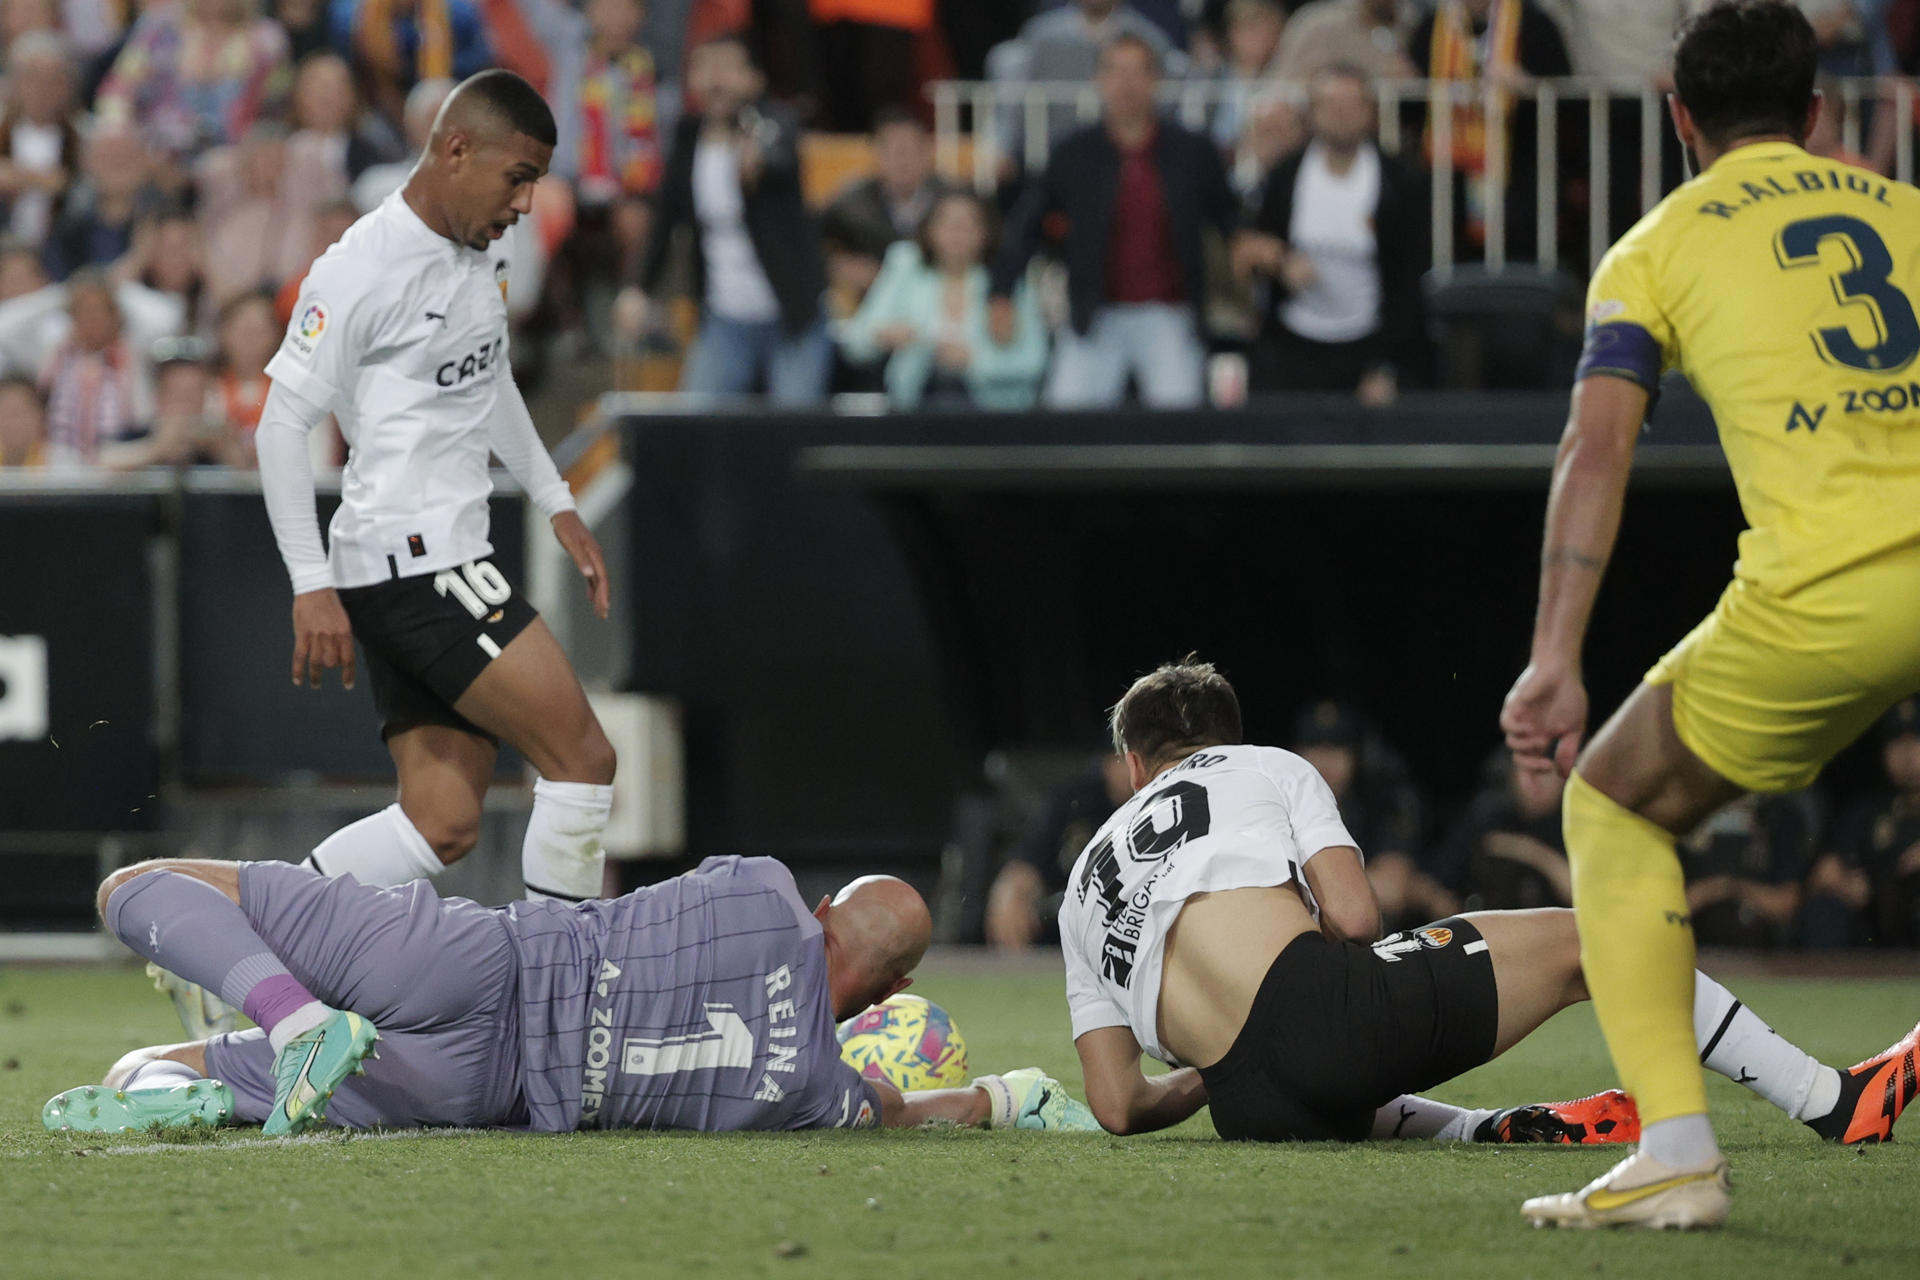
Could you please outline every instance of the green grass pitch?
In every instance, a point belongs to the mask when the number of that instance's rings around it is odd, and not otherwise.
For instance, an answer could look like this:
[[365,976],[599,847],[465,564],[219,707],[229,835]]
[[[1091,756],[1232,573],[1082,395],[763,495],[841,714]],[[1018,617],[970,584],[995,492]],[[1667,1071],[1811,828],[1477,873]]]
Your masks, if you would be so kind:
[[[1740,1277],[1912,1274],[1920,1140],[1860,1151],[1831,1148],[1734,1085],[1711,1079],[1715,1117],[1735,1170],[1735,1219],[1727,1232],[1687,1237],[1530,1231],[1517,1216],[1524,1195],[1573,1188],[1607,1167],[1618,1149],[1505,1149],[1411,1143],[1350,1147],[1225,1145],[1200,1118],[1173,1132],[1134,1139],[964,1131],[721,1136],[622,1134],[337,1136],[269,1144],[245,1129],[194,1142],[46,1135],[38,1107],[57,1089],[94,1079],[125,1048],[178,1038],[170,1006],[131,967],[0,970],[0,1274],[8,1277],[343,1276],[802,1277],[950,1280],[1014,1276],[1157,1280],[1185,1276]],[[966,1037],[975,1072],[1038,1063],[1079,1088],[1058,973],[934,960],[914,988],[949,1008]],[[1849,1064],[1895,1040],[1920,1012],[1915,983],[1741,979],[1729,984],[1787,1034],[1830,1062]],[[1502,1060],[1436,1091],[1448,1100],[1481,1105],[1574,1096],[1610,1083],[1602,1047],[1589,1013],[1574,1009]]]

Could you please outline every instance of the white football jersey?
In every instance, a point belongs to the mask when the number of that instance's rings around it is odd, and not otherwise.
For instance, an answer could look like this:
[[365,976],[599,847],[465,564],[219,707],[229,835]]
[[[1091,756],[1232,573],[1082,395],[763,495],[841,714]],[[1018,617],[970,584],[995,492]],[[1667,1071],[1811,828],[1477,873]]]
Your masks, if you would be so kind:
[[1318,911],[1301,873],[1306,863],[1322,849],[1354,845],[1327,784],[1305,759],[1279,748],[1238,745],[1205,748],[1158,776],[1111,816],[1077,859],[1058,915],[1073,1036],[1108,1026],[1127,1026],[1147,1054],[1179,1066],[1159,1042],[1157,1010],[1166,937],[1186,899],[1195,894],[1297,882],[1310,910]]
[[[328,558],[334,587],[352,587],[454,567],[489,555],[489,426],[509,379],[504,239],[489,253],[457,244],[428,228],[397,191],[351,227],[309,270],[286,336],[265,372],[304,399],[333,413],[349,448],[340,505],[330,524]],[[530,494],[544,508],[555,496]]]

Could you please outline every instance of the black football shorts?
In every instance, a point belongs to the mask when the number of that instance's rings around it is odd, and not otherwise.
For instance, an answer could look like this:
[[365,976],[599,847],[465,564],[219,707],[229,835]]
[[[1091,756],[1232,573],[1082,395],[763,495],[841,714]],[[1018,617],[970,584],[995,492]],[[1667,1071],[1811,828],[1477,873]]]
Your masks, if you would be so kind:
[[1498,1002],[1492,962],[1480,933],[1464,919],[1454,917],[1372,943],[1332,942],[1316,932],[1295,937],[1275,960],[1257,994],[1244,1027],[1226,1056],[1202,1071],[1215,1129],[1225,1139],[1358,1141],[1369,1137],[1376,1110],[1399,1095],[1419,1092],[1490,1060],[1497,1040]]
[[490,561],[481,560],[455,568],[338,591],[365,661],[383,740],[420,725],[441,724],[493,739],[454,709],[454,704],[493,659],[539,615]]

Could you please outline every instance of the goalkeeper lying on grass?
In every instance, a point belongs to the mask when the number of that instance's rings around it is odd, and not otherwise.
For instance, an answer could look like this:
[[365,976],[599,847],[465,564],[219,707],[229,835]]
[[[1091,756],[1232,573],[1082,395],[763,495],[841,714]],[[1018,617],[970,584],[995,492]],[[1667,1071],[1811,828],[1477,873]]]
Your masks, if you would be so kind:
[[771,858],[711,858],[691,873],[614,900],[581,903],[521,902],[497,910],[438,896],[427,882],[378,889],[288,864],[163,860],[120,870],[102,885],[98,904],[109,929],[142,956],[242,1008],[259,1028],[125,1055],[100,1085],[70,1089],[45,1104],[43,1121],[50,1130],[105,1131],[212,1124],[261,1124],[267,1134],[296,1134],[323,1122],[349,1127],[510,1127],[552,1132],[589,1128],[736,1130],[917,1125],[932,1120],[1000,1128],[1097,1129],[1087,1109],[1035,1068],[980,1078],[966,1088],[903,1094],[841,1062],[834,1024],[905,987],[930,938],[928,908],[911,886],[890,877],[863,877],[808,913],[789,871]]

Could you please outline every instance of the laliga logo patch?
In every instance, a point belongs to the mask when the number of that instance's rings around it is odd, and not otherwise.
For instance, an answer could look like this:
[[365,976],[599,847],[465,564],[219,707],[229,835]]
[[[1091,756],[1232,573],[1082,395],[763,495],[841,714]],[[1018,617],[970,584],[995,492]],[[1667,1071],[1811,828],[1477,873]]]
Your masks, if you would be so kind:
[[1589,311],[1589,322],[1596,325],[1604,323],[1624,313],[1626,309],[1625,302],[1617,300],[1602,300],[1595,303]]
[[288,345],[301,355],[311,358],[327,328],[328,312],[322,300],[314,299],[296,317],[293,330],[288,334]]

